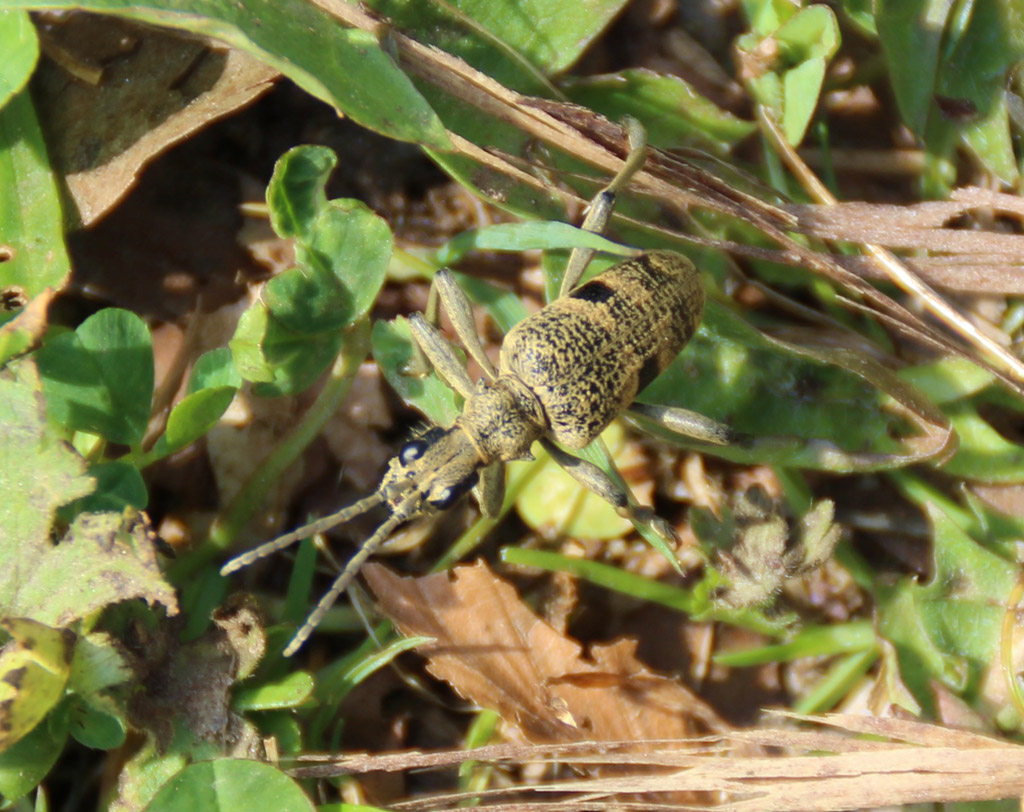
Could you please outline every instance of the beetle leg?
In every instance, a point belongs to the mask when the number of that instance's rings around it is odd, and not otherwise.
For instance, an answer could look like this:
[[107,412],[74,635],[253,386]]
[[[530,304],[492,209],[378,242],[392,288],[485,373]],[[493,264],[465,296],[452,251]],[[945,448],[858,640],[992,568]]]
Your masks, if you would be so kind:
[[[482,369],[487,377],[493,380],[497,375],[495,368],[486,354],[476,328],[470,302],[449,269],[443,267],[435,275],[431,284],[425,315],[426,321],[434,327],[440,327],[440,306],[443,305],[448,314],[457,335],[462,345]],[[407,366],[406,374],[426,374],[429,370],[428,361],[418,349],[414,358]]]
[[432,287],[436,286],[442,304],[447,312],[459,339],[463,346],[490,379],[495,379],[497,375],[495,368],[486,354],[476,328],[471,306],[468,298],[449,269],[443,268],[435,275]]
[[[434,368],[446,385],[458,392],[465,398],[469,398],[475,391],[475,387],[460,359],[452,346],[437,328],[424,319],[420,313],[413,313],[408,320],[415,347],[425,356],[430,367]],[[416,363],[414,358],[410,365]]]
[[649,525],[657,534],[671,544],[676,544],[678,539],[673,529],[665,520],[657,516],[651,508],[638,505],[627,486],[619,485],[607,474],[595,465],[566,452],[549,439],[543,437],[540,442],[556,462],[568,473],[581,484],[611,504],[618,514],[633,521]]
[[[600,190],[591,201],[581,229],[603,234],[614,208],[616,194],[627,185],[634,174],[642,168],[646,160],[647,148],[647,135],[643,127],[636,119],[627,116],[624,121],[629,143],[630,150],[622,167],[609,184]],[[560,297],[575,288],[595,253],[594,249],[576,247],[572,250],[564,272],[559,294]]]
[[696,412],[681,408],[658,406],[636,402],[626,409],[628,415],[637,416],[655,423],[675,433],[703,442],[716,445],[729,445],[736,442],[735,432],[728,426]]
[[474,491],[484,516],[491,519],[499,517],[505,496],[505,465],[503,461],[488,466],[482,470],[480,481]]

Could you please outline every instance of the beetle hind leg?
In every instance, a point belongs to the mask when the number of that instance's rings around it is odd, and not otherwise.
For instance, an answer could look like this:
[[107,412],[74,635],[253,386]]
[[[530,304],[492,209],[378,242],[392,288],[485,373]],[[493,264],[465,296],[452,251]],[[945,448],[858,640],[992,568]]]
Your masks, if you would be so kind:
[[639,523],[648,525],[663,539],[673,545],[678,544],[678,538],[669,523],[660,517],[650,508],[638,505],[628,487],[619,483],[595,465],[566,452],[551,441],[545,438],[540,441],[551,457],[568,473],[581,484],[611,504],[619,515]]
[[739,437],[730,427],[696,412],[682,408],[651,405],[637,402],[626,409],[627,416],[642,418],[665,428],[677,434],[706,443],[721,446],[737,444]]

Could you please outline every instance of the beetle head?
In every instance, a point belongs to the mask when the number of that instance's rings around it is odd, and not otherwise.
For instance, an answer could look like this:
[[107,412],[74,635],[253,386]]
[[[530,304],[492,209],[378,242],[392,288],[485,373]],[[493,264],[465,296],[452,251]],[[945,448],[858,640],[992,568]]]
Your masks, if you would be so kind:
[[382,494],[394,511],[404,510],[410,516],[448,509],[477,483],[481,463],[478,453],[463,430],[456,426],[449,429],[432,427],[422,435],[407,442],[392,461],[381,485]]

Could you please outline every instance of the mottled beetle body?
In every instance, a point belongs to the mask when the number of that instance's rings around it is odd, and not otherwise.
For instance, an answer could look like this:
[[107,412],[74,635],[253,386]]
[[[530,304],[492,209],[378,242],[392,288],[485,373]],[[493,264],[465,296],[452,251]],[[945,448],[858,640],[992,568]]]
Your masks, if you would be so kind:
[[506,335],[501,348],[499,373],[507,372],[518,378],[536,397],[545,416],[546,432],[557,442],[571,449],[582,449],[600,434],[614,418],[635,400],[636,396],[670,364],[696,331],[703,311],[704,293],[698,271],[685,256],[671,251],[652,251],[614,266],[521,322]]
[[[222,568],[223,575],[384,503],[391,514],[356,552],[284,652],[287,656],[299,648],[361,567],[399,525],[415,517],[446,509],[475,485],[483,513],[497,517],[504,499],[504,463],[530,457],[530,448],[536,441],[574,478],[612,504],[621,515],[646,524],[666,539],[675,538],[672,529],[649,509],[636,505],[627,489],[597,466],[570,454],[562,448],[581,449],[596,438],[624,410],[657,422],[672,430],[707,443],[728,444],[732,435],[727,427],[690,411],[632,403],[639,392],[668,366],[696,331],[705,303],[699,274],[689,259],[673,251],[651,251],[623,261],[576,288],[594,251],[574,249],[566,268],[560,296],[513,328],[503,341],[497,370],[488,359],[475,329],[470,304],[447,268],[434,276],[426,318],[414,313],[408,321],[417,354],[406,373],[424,374],[431,368],[465,399],[463,411],[450,428],[433,427],[407,443],[390,463],[376,492],[357,503],[237,557]],[[644,163],[646,135],[634,121],[627,125],[632,149],[621,172],[595,198],[582,228],[603,232],[617,192]],[[485,373],[474,383],[452,347],[437,328],[439,302],[444,304],[463,346]]]

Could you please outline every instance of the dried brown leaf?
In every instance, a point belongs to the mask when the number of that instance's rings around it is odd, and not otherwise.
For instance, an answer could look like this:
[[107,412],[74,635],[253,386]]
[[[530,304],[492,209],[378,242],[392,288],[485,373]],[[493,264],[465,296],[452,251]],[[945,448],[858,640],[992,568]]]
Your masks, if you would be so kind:
[[[909,205],[897,205],[862,202],[839,202],[831,206],[792,205],[784,208],[797,216],[801,226],[808,233],[823,239],[879,244],[891,248],[924,249],[953,254],[990,254],[1019,259],[1024,253],[1024,235],[994,231],[955,229],[946,227],[949,222],[969,214],[979,203],[972,189],[966,188],[952,201],[932,201]],[[988,203],[999,206],[1001,199],[1012,196],[993,193]],[[1010,203],[1002,203],[1001,209],[1010,209]]]
[[511,585],[496,577],[483,563],[457,568],[452,576],[443,573],[419,578],[396,576],[381,565],[369,564],[363,572],[383,611],[405,634],[433,637],[437,642],[420,650],[428,659],[428,670],[473,703],[495,710],[530,743],[578,741],[630,741],[681,738],[699,731],[720,732],[728,729],[712,709],[679,683],[649,671],[634,657],[635,642],[623,640],[593,648],[586,659],[578,642],[557,632],[524,604]]
[[44,43],[52,61],[43,60],[35,80],[37,106],[44,123],[51,156],[65,178],[83,226],[100,218],[133,187],[142,168],[162,152],[221,117],[248,105],[269,89],[279,73],[255,59],[235,50],[213,49],[202,39],[106,16],[71,15],[45,29]]

